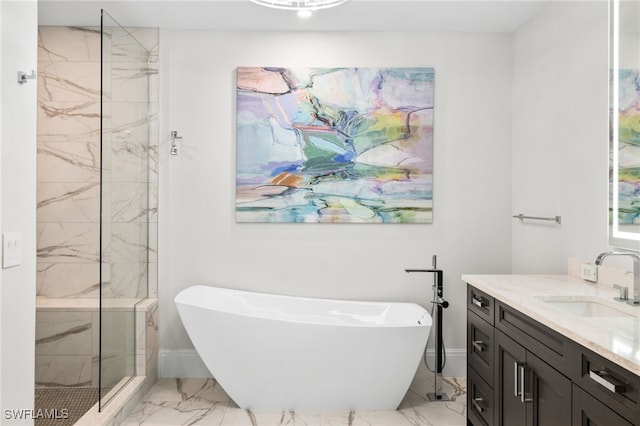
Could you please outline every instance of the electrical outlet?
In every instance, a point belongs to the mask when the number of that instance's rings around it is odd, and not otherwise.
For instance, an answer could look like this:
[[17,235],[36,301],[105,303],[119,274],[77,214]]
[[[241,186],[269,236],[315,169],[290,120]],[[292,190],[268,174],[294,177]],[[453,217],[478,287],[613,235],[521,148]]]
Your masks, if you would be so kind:
[[2,268],[8,268],[21,265],[21,255],[22,251],[21,236],[20,232],[14,231],[16,232],[7,232],[2,235]]
[[597,276],[597,266],[592,264],[586,263],[581,265],[580,274],[581,278],[587,281],[594,282],[598,283],[597,282],[598,277]]

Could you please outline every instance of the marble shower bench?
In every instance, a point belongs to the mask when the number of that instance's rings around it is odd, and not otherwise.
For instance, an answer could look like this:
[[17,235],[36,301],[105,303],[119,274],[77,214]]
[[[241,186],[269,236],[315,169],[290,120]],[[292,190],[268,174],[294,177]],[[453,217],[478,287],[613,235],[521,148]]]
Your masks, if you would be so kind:
[[[35,375],[37,387],[98,387],[99,349],[100,332],[99,327],[99,299],[60,299],[36,297],[36,348]],[[109,337],[105,336],[102,348],[111,348],[106,355],[103,368],[103,377],[108,380],[110,370],[115,374],[135,358],[135,375],[146,376],[153,385],[157,376],[157,299],[105,299],[103,303],[103,312],[106,320],[119,334],[128,333],[123,340],[129,343],[109,342]],[[133,320],[131,316],[121,314],[129,311],[135,318],[135,337],[133,326],[126,327],[124,322]]]

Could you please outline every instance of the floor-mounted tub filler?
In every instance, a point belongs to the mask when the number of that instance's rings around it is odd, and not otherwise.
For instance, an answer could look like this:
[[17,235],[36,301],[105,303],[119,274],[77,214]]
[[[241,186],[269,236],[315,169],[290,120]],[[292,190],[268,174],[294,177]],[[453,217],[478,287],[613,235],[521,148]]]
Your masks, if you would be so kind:
[[283,296],[204,286],[192,286],[180,292],[175,300],[182,321],[198,353],[213,376],[239,407],[247,409],[314,410],[396,409],[404,397],[415,374],[425,347],[432,321],[427,311],[417,304],[349,301]]

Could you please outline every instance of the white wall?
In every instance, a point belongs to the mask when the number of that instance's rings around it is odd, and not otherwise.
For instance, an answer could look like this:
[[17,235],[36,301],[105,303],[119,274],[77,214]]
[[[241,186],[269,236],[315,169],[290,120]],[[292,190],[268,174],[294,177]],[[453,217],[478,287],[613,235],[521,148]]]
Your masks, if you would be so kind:
[[[3,70],[2,64],[0,61],[0,138],[2,138],[3,124],[3,104],[2,99],[5,99],[3,87],[4,83],[3,77],[6,73]],[[0,225],[2,222],[2,198],[1,194],[2,178],[2,139],[0,139]],[[4,27],[2,18],[3,14],[3,5],[0,1],[0,48],[2,47],[3,41],[8,35],[3,30]],[[0,338],[0,377],[2,376],[2,353],[3,351],[2,338]],[[0,410],[4,406],[2,389],[3,385],[0,378]],[[2,330],[2,316],[0,313],[0,330]],[[2,275],[0,272],[0,290],[2,287]],[[2,291],[0,291],[0,306],[2,306]],[[2,254],[2,249],[0,245],[0,257]]]
[[562,226],[513,222],[512,265],[514,273],[566,273],[568,257],[573,256],[593,261],[598,253],[607,250],[608,113],[608,16],[607,1],[554,2],[514,35],[513,46],[513,212],[541,216],[562,215]]
[[[162,31],[160,44],[161,116],[160,217],[159,221],[160,375],[187,374],[180,367],[188,367],[192,346],[179,319],[173,300],[179,290],[200,283],[275,293],[349,299],[413,301],[429,307],[431,276],[404,274],[404,268],[430,267],[432,254],[438,254],[438,266],[445,270],[445,295],[452,305],[445,313],[445,342],[450,352],[451,365],[448,374],[465,374],[465,284],[459,279],[462,273],[510,273],[511,233],[511,64],[510,35],[399,33],[294,33],[258,32]],[[235,67],[242,66],[434,66],[435,70],[434,224],[422,225],[235,224],[235,211]],[[180,156],[169,157],[168,134],[173,129],[183,136]]]
[[8,269],[2,269],[0,293],[0,346],[2,350],[0,361],[1,423],[5,425],[16,424],[33,424],[31,419],[22,420],[8,419],[4,409],[33,409],[34,377],[35,312],[35,229],[36,125],[36,81],[30,81],[24,85],[17,84],[17,70],[29,71],[37,69],[37,1],[0,1],[0,49],[2,53],[0,90],[1,94],[1,172],[0,211],[2,232],[19,230],[22,234],[22,265]]

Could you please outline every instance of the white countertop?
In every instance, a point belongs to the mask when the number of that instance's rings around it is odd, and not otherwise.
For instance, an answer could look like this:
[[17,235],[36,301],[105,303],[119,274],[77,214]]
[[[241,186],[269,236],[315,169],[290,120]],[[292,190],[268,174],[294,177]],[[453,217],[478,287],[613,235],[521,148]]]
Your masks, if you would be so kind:
[[[462,275],[462,280],[525,314],[552,329],[640,376],[640,307],[613,300],[619,294],[617,290],[607,286],[595,285],[574,277],[563,275]],[[572,298],[589,300],[596,297],[598,302],[627,313],[632,316],[616,317],[585,317],[571,314],[554,304],[544,301]]]

